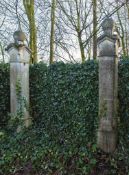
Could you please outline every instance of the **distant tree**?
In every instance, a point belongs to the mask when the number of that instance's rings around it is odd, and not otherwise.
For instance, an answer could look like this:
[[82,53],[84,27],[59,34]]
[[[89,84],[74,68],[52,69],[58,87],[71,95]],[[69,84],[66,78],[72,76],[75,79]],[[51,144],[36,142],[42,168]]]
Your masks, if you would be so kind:
[[97,0],[93,0],[93,59],[96,59],[97,55]]
[[37,61],[37,33],[35,20],[34,9],[34,0],[23,0],[23,4],[25,9],[25,13],[26,12],[29,23],[29,25],[30,39],[29,43],[31,51],[32,51],[31,56],[31,63],[36,63]]
[[0,43],[0,50],[2,58],[2,61],[4,64],[5,60],[4,49],[1,42]]
[[128,12],[128,19],[129,17],[129,0],[124,0],[126,1],[126,5]]
[[88,20],[90,15],[91,15],[92,3],[89,2],[84,0],[67,0],[67,2],[62,2],[58,1],[58,3],[62,11],[65,16],[66,17],[62,18],[65,24],[67,24],[67,28],[68,26],[71,30],[71,33],[74,33],[74,37],[76,36],[77,38],[80,51],[82,63],[83,62],[86,60],[86,54],[85,52],[86,46],[89,44],[91,36],[91,33],[89,37],[89,31],[88,33],[90,26],[91,28],[92,21]]
[[56,0],[52,0],[51,9],[51,26],[50,41],[50,64],[52,64],[54,60],[54,44],[55,40],[54,42],[55,34],[55,19],[56,5]]

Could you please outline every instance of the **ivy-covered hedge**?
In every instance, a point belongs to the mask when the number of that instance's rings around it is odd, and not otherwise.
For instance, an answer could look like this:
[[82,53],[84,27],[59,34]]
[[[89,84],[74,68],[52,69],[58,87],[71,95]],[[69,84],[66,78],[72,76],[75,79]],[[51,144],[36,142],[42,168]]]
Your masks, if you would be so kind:
[[0,128],[4,128],[6,125],[9,117],[8,116],[8,115],[10,111],[10,93],[9,88],[10,90],[9,74],[9,65],[7,64],[0,64]]
[[[33,119],[33,127],[18,134],[11,134],[7,132],[0,134],[1,139],[0,150],[0,175],[27,174],[47,174],[54,175],[52,174],[67,175],[96,175],[100,173],[108,172],[108,174],[121,175],[126,175],[129,171],[129,151],[128,147],[129,143],[129,96],[129,85],[128,81],[129,77],[129,61],[121,61],[119,64],[119,120],[119,139],[117,151],[112,155],[106,155],[96,148],[96,139],[98,120],[98,63],[93,61],[89,61],[83,64],[73,64],[56,63],[49,67],[41,63],[30,67],[30,90],[31,112]],[[7,79],[8,85],[6,90],[9,92],[9,80]],[[4,99],[5,92],[3,96]]]
[[40,122],[42,117],[42,126],[46,131],[47,129],[52,136],[56,138],[57,134],[60,135],[60,139],[65,142],[68,138],[66,137],[71,137],[71,143],[78,139],[78,142],[86,140],[92,140],[96,139],[95,134],[97,124],[98,106],[98,64],[92,61],[81,64],[77,64],[75,65],[71,64],[57,63],[47,68],[45,65],[41,64],[36,65],[31,68],[30,79],[30,84],[31,104],[32,114],[37,121]]
[[119,135],[119,142],[121,146],[121,150],[120,151],[123,155],[128,165],[129,165],[129,146],[128,148],[129,142],[129,60],[124,60],[120,62],[119,67],[119,84],[118,89],[119,107],[119,129],[118,127]]

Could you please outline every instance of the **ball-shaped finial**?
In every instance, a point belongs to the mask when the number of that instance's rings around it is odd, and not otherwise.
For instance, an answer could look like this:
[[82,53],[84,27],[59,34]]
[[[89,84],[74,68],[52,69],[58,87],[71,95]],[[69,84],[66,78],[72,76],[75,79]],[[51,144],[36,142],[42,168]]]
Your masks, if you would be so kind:
[[24,44],[25,39],[26,41],[26,37],[24,33],[25,32],[23,32],[19,30],[17,31],[15,31],[13,35],[13,36],[15,43],[19,45],[20,44]]
[[112,35],[115,29],[115,25],[116,27],[115,23],[112,18],[107,17],[102,23],[102,28],[104,32],[104,34],[108,35]]

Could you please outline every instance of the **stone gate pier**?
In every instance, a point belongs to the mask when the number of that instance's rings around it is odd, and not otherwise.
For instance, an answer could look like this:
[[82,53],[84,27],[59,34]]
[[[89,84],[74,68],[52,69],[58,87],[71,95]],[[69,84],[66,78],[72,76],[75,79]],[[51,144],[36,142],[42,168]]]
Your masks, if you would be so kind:
[[16,31],[13,36],[14,38],[14,43],[9,44],[9,45],[6,49],[10,56],[10,98],[11,114],[13,115],[17,115],[17,114],[20,109],[23,114],[24,123],[27,128],[31,123],[31,119],[29,113],[29,69],[30,55],[30,51],[28,47],[24,44],[25,38],[26,40],[25,34],[21,31]]
[[104,151],[108,153],[110,153],[114,151],[116,147],[117,139],[117,106],[118,100],[117,102],[117,97],[118,91],[117,93],[118,85],[118,58],[119,38],[117,32],[116,25],[112,19],[113,18],[107,18],[103,21],[102,25],[103,33],[98,39],[98,48],[99,52],[98,56],[99,62],[99,119],[98,140],[98,147],[102,149]]

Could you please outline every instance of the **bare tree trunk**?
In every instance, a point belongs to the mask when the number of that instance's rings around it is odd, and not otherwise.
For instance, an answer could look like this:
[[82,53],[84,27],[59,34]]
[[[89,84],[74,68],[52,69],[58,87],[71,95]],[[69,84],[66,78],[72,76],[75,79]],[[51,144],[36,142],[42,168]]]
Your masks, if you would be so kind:
[[128,20],[129,18],[129,7],[128,0],[126,0],[126,5],[128,13]]
[[126,51],[127,57],[129,57],[129,53],[128,44],[128,32],[126,31],[125,43],[126,47]]
[[[76,31],[77,29],[78,39],[80,50],[82,62],[83,64],[85,60],[86,59],[85,54],[83,43],[82,38],[81,27],[81,23],[80,10],[82,9],[79,8],[80,4],[78,4],[78,0],[75,0],[76,4],[77,19],[77,27]],[[80,1],[79,3],[81,3]]]
[[32,52],[31,54],[31,58],[30,62],[32,63],[36,63],[37,61],[37,34],[35,21],[34,8],[34,0],[29,0],[31,1],[25,0],[23,0],[24,7],[26,12],[29,23],[30,37],[30,48]]
[[0,47],[2,56],[3,62],[5,62],[4,53],[4,52],[1,42],[0,43]]
[[82,63],[84,63],[86,58],[85,55],[83,44],[82,39],[80,33],[78,33],[78,38],[79,44],[81,55]]
[[97,0],[93,0],[93,59],[96,59],[97,55]]
[[55,18],[56,4],[56,0],[52,0],[51,13],[51,29],[50,44],[50,64],[52,64],[54,60],[54,46],[55,32]]
[[119,11],[117,11],[118,20],[121,28],[121,35],[122,33],[121,37],[122,49],[124,58],[126,56],[127,56],[125,42],[125,33],[122,22],[120,16]]
[[88,60],[92,59],[91,58],[91,42],[89,42],[88,47]]

